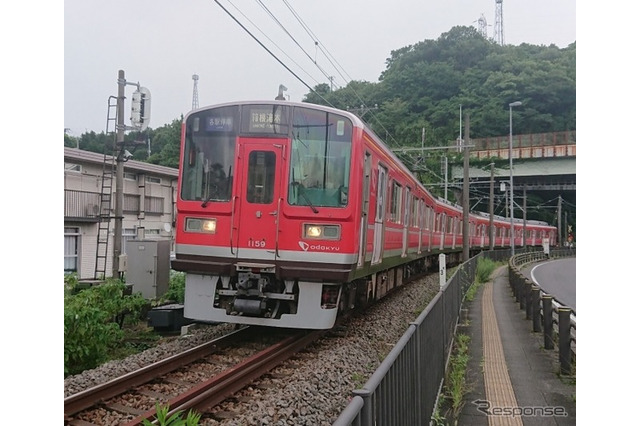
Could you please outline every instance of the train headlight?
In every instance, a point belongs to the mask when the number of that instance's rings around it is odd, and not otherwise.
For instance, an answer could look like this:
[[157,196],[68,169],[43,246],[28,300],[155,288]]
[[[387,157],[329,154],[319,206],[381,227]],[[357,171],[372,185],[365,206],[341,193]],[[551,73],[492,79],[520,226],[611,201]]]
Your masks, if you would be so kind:
[[194,232],[214,234],[216,232],[217,220],[215,219],[188,218],[187,218],[186,217],[185,230],[187,232]]
[[309,238],[319,238],[322,234],[322,228],[321,226],[311,225],[306,225],[305,235]]
[[326,225],[308,224],[304,224],[304,238],[319,239],[340,240],[340,225]]

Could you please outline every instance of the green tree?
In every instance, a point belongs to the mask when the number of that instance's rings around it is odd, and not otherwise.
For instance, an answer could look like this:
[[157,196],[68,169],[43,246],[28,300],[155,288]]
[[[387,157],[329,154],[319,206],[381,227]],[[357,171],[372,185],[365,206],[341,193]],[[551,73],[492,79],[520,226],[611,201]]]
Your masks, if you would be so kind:
[[181,126],[182,119],[175,119],[173,122],[155,130],[152,141],[152,155],[148,158],[148,162],[168,167],[179,168]]

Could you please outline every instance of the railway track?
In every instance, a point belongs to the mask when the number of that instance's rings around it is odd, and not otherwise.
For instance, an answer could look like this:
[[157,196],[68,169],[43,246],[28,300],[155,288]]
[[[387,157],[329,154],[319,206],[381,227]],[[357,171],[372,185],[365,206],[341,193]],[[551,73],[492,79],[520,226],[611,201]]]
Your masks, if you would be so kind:
[[[145,420],[153,420],[156,415],[156,402],[169,407],[169,415],[176,412],[193,410],[203,413],[210,409],[263,375],[321,336],[323,332],[298,331],[283,338],[281,334],[272,335],[268,344],[264,344],[265,334],[254,333],[254,328],[247,327],[102,384],[65,398],[64,416],[66,426],[82,426],[112,424],[140,425]],[[228,349],[241,342],[235,351]],[[250,343],[256,340],[261,341],[258,345]]]

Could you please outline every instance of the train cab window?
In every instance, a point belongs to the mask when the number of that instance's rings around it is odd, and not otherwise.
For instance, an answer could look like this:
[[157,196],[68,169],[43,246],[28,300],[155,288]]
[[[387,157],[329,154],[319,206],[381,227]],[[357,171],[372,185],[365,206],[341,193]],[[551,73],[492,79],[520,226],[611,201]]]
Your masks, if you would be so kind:
[[352,124],[348,118],[320,110],[305,108],[295,108],[293,115],[289,179],[288,204],[293,205],[305,205],[329,207],[345,207],[348,201],[351,153]]
[[182,183],[180,195],[182,199],[188,201],[221,202],[230,201],[233,176],[238,119],[238,106],[230,106],[204,110],[189,116],[186,120]]

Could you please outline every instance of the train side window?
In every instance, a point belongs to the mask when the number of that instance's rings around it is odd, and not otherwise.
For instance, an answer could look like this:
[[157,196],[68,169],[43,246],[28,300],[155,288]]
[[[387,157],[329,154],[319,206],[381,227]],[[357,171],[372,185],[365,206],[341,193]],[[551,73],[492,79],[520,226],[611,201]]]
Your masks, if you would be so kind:
[[411,218],[411,225],[414,227],[418,227],[419,223],[419,214],[418,214],[420,207],[418,198],[414,196],[413,199]]
[[391,189],[390,204],[390,221],[394,223],[401,223],[402,192],[400,184],[395,181],[393,181]]

